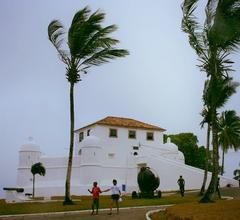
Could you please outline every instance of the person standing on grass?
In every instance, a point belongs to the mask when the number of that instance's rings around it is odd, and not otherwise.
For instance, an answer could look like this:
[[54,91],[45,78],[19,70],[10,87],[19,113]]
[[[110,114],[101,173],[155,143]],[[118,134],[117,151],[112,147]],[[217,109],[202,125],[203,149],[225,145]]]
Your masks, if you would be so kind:
[[106,192],[111,190],[111,198],[112,200],[110,204],[110,212],[107,214],[111,215],[112,213],[112,208],[114,203],[116,204],[117,210],[117,215],[119,212],[119,199],[121,195],[121,192],[118,186],[117,185],[117,180],[115,179],[113,179],[113,186],[110,188],[106,190],[103,191]]
[[177,182],[179,186],[180,192],[182,197],[184,197],[184,193],[185,189],[184,188],[185,184],[185,180],[183,179],[181,175],[180,176],[180,177]]
[[220,179],[218,176],[217,183],[216,191],[218,194],[219,199],[221,199],[220,186]]
[[93,186],[91,192],[88,188],[88,190],[92,195],[92,211],[91,215],[95,214],[94,213],[94,208],[96,205],[96,215],[98,215],[99,203],[99,197],[100,193],[102,193],[101,189],[97,186],[97,182],[93,182]]

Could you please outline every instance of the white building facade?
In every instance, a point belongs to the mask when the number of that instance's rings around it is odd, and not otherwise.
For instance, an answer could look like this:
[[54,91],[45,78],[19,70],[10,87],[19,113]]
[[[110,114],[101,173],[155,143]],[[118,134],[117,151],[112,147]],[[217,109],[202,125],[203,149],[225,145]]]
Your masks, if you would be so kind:
[[[202,183],[204,170],[185,165],[183,153],[179,151],[177,146],[169,141],[165,145],[163,142],[163,133],[165,130],[159,127],[131,119],[115,117],[108,117],[86,126],[75,131],[75,145],[72,169],[71,186],[71,195],[89,195],[87,189],[91,188],[93,182],[97,181],[99,185],[102,189],[108,188],[112,183],[112,179],[117,179],[119,187],[120,185],[123,191],[130,193],[134,190],[138,192],[137,175],[142,166],[148,166],[160,179],[160,184],[159,189],[163,191],[178,190],[177,180],[181,174],[185,180],[185,189],[199,189]],[[28,143],[22,146],[19,151],[19,163],[17,177],[17,186],[24,188],[25,193],[32,193],[32,180],[31,167],[33,163],[41,162],[46,169],[46,175],[42,176],[36,175],[35,192],[35,196],[47,196],[64,195],[65,191],[65,184],[68,156],[64,157],[43,157],[39,146],[33,143],[31,138]],[[228,184],[237,185],[236,181],[221,176],[221,185],[224,186]],[[208,181],[212,175],[209,173]]]

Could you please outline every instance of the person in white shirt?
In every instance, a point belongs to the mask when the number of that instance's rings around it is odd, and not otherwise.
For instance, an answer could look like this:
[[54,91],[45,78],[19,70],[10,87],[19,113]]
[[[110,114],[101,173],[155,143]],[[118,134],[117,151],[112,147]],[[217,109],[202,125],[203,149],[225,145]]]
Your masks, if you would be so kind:
[[110,188],[106,190],[103,190],[106,192],[111,190],[112,194],[111,195],[112,200],[110,204],[110,212],[107,214],[111,215],[112,213],[112,209],[114,202],[116,203],[117,211],[118,214],[119,212],[119,199],[121,195],[121,192],[118,186],[117,185],[117,180],[113,179],[113,186]]

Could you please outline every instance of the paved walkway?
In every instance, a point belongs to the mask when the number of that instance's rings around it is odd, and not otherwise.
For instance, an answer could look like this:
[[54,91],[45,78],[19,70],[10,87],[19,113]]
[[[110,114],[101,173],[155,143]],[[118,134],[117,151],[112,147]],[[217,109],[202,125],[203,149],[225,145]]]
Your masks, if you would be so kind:
[[161,208],[165,208],[167,206],[153,206],[149,207],[145,207],[125,208],[120,208],[120,212],[118,215],[114,209],[112,215],[108,215],[109,209],[107,209],[99,210],[99,214],[97,215],[91,215],[91,211],[90,210],[84,211],[75,211],[60,213],[37,214],[20,215],[16,216],[7,217],[0,217],[0,220],[80,220],[78,219],[85,220],[117,220],[146,220],[146,216],[145,218],[146,213],[150,210]]

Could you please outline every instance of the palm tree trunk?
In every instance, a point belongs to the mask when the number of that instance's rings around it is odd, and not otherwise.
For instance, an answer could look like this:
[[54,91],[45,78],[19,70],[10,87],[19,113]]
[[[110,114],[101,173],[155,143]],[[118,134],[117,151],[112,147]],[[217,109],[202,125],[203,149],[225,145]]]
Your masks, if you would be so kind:
[[71,179],[72,163],[73,153],[74,135],[74,83],[70,83],[70,141],[69,154],[67,172],[66,176],[65,191],[65,198],[63,203],[64,205],[73,204],[70,193]]
[[34,198],[35,194],[35,175],[33,175],[33,187],[32,198]]
[[205,188],[207,180],[208,169],[209,157],[209,151],[210,135],[210,126],[208,122],[207,132],[207,136],[206,151],[206,155],[205,159],[206,157],[205,165],[204,176],[202,186],[200,191],[200,195],[203,195],[205,191]]
[[216,119],[216,109],[212,110],[212,118],[211,116],[212,122],[212,134],[213,152],[213,168],[211,180],[207,190],[200,202],[205,203],[213,201],[216,189],[217,184],[218,172],[219,168],[219,164],[218,159],[219,159],[218,152],[218,137]]
[[224,159],[225,155],[224,151],[224,147],[223,146],[222,157],[222,164],[221,171],[221,175],[223,175],[224,171]]

